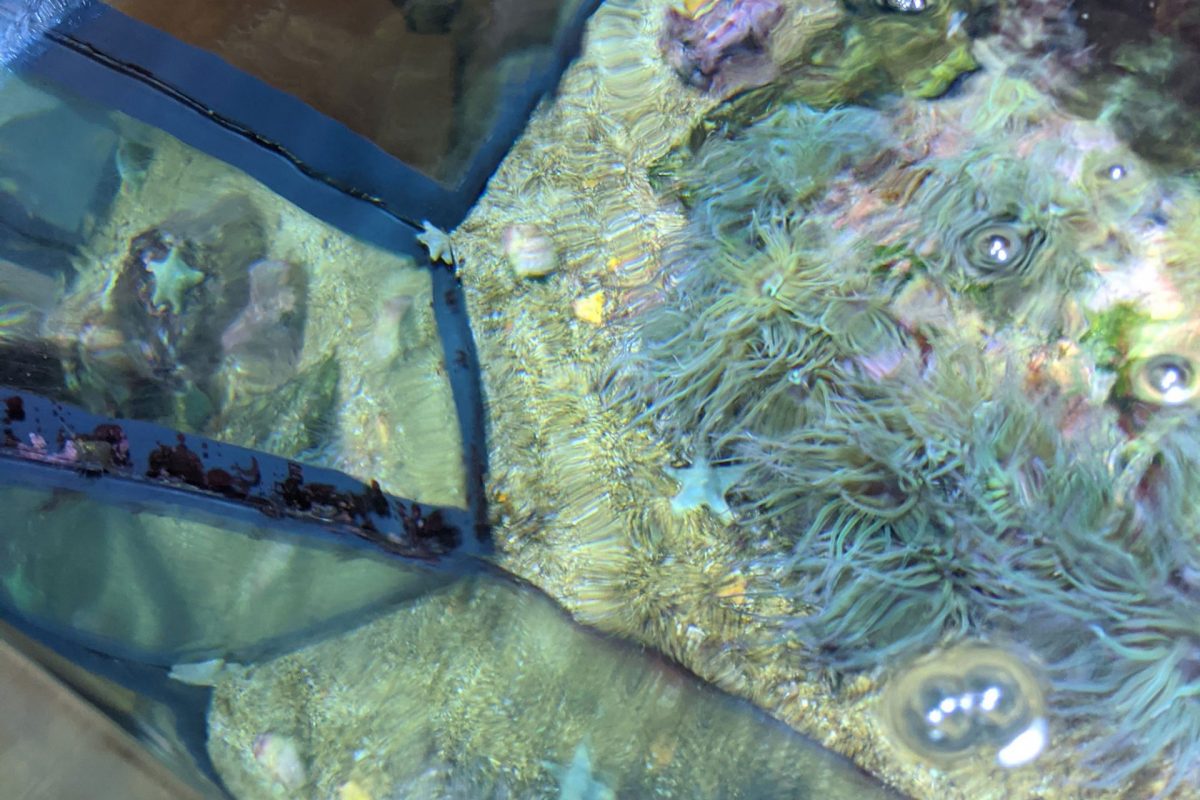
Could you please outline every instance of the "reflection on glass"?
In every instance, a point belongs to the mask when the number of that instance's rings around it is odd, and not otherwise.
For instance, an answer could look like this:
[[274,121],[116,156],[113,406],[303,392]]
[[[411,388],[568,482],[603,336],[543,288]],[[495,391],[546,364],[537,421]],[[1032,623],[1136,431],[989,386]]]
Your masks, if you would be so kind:
[[519,84],[547,66],[556,34],[578,7],[578,0],[352,0],[336,3],[311,0],[190,0],[168,3],[147,0],[109,0],[113,7],[195,46],[213,52],[235,66],[296,97],[375,142],[386,151],[438,180],[454,183],[485,136],[509,86]]
[[90,495],[71,491],[0,488],[0,502],[5,510],[5,531],[0,543],[0,612],[15,613],[40,628],[110,653],[162,665],[252,658],[363,620],[383,607],[422,593],[447,577],[366,552],[288,539],[264,526],[204,523],[183,507],[156,506],[137,510],[98,502]]
[[[8,488],[0,496],[10,522],[0,543],[0,615],[139,666],[156,665],[159,678],[182,693],[213,687],[205,738],[215,773],[239,800],[276,797],[483,798],[495,797],[670,798],[855,797],[870,800],[895,796],[855,767],[742,702],[724,695],[655,655],[578,628],[549,599],[525,586],[486,573],[457,578],[365,552],[287,540],[268,528],[202,523],[190,509],[154,503],[130,509],[78,492]],[[42,651],[41,655],[97,703],[135,721],[134,729],[164,760],[186,776],[187,749],[175,735],[175,724],[189,709],[164,707]],[[0,624],[0,637],[29,642]]]
[[385,492],[442,505],[464,505],[458,426],[431,307],[431,276],[411,260],[358,242],[314,219],[232,168],[120,114],[106,112],[7,76],[0,83],[0,383],[76,403],[96,413],[147,420],[378,480]]
[[209,752],[224,781],[241,800],[287,796],[482,800],[486,798],[728,798],[850,798],[880,800],[896,796],[841,759],[741,702],[715,692],[663,659],[576,627],[544,596],[495,578],[480,577],[452,584],[346,635],[313,645],[243,673],[226,673],[219,678],[209,716]]

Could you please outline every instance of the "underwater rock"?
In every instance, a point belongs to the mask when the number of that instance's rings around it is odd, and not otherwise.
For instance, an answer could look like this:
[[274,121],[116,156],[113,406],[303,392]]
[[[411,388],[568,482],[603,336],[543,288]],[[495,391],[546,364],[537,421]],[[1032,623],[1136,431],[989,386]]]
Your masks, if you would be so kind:
[[136,138],[137,132],[124,131],[114,157],[115,167],[123,185],[135,191],[142,188],[156,153],[154,145]]
[[722,95],[744,88],[766,84],[776,75],[776,67],[769,56],[768,41],[772,30],[784,16],[784,7],[776,0],[717,0],[696,5],[694,12],[668,8],[664,27],[659,44],[666,61],[688,85]]
[[196,430],[216,409],[221,395],[211,381],[223,358],[222,335],[250,300],[251,277],[246,268],[260,259],[266,245],[263,219],[247,197],[232,195],[219,198],[202,211],[179,212],[134,236],[108,287],[103,304],[86,308],[84,320],[60,320],[57,333],[72,353],[68,366],[83,402],[94,411],[164,422],[188,430]]
[[336,412],[341,366],[335,353],[308,367],[301,369],[295,376],[268,392],[235,395],[226,402],[212,425],[213,435],[217,438],[257,449],[262,449],[287,458],[299,458],[308,453],[318,453],[329,443],[336,429]]
[[995,4],[988,0],[955,0],[932,3],[921,13],[903,13],[883,8],[874,0],[852,3],[808,1],[794,21],[785,17],[772,44],[772,60],[778,64],[778,75],[767,84],[727,95],[728,99],[708,112],[681,145],[691,152],[714,133],[727,138],[780,110],[802,104],[823,111],[861,107],[884,108],[897,96],[941,98],[965,76],[979,68],[979,37],[990,32]]
[[361,336],[361,351],[368,369],[386,368],[403,359],[423,340],[427,332],[421,329],[425,320],[424,307],[429,301],[408,277],[394,274],[384,278],[377,289],[375,302],[368,328]]

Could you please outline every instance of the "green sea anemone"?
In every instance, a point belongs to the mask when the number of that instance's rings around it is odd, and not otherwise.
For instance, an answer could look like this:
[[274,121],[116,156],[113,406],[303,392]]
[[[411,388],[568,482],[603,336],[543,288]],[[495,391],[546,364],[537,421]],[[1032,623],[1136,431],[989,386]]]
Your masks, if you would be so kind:
[[693,153],[685,153],[686,163],[678,171],[676,188],[685,200],[693,200],[693,222],[700,228],[729,233],[741,227],[754,211],[763,214],[779,208],[794,214],[825,191],[833,176],[874,155],[886,143],[887,127],[881,114],[866,109],[849,107],[820,112],[798,103],[778,108],[756,124],[734,134],[710,137]]
[[627,389],[666,434],[679,442],[691,442],[717,458],[728,457],[731,440],[748,431],[769,435],[790,430],[803,423],[802,406],[796,401],[833,374],[835,361],[862,353],[868,345],[905,347],[898,325],[888,317],[882,296],[869,291],[865,256],[850,247],[839,254],[818,222],[798,220],[777,212],[764,219],[753,214],[741,240],[730,237],[680,252],[678,305],[664,306],[643,322],[634,352],[621,367]]
[[1019,591],[1058,592],[1053,580],[1042,574],[1013,574],[1011,553],[1024,547],[1029,535],[1028,518],[1039,505],[1049,471],[1068,469],[1053,413],[1030,403],[1007,367],[990,365],[972,349],[938,351],[939,364],[923,370],[917,363],[877,385],[847,374],[822,401],[819,421],[775,440],[754,439],[737,452],[751,467],[743,490],[761,517],[775,520],[792,540],[790,552],[774,561],[782,586],[815,609],[812,615],[783,621],[783,626],[810,644],[818,661],[837,670],[866,669],[924,651],[945,639],[979,633],[1004,596]]
[[[1058,540],[1046,541],[1038,560],[1053,551],[1056,571],[1072,591],[1026,599],[1024,612],[1013,610],[1011,621],[1044,662],[1052,689],[1049,702],[1058,718],[1082,724],[1089,735],[1078,745],[1080,759],[1091,775],[1088,782],[1098,789],[1111,790],[1140,781],[1145,796],[1163,797],[1200,777],[1200,580],[1195,548],[1180,540],[1173,530],[1179,519],[1159,509],[1150,517],[1126,508],[1118,496],[1093,528],[1067,524]],[[1166,774],[1153,790],[1149,785],[1164,765]],[[1133,462],[1126,468],[1146,477]]]
[[676,178],[676,190],[693,203],[691,226],[669,255],[673,284],[669,301],[638,321],[628,359],[618,369],[625,391],[681,450],[700,449],[717,459],[729,457],[731,441],[745,431],[770,436],[801,424],[799,398],[829,376],[837,359],[856,355],[873,340],[903,347],[898,328],[885,311],[890,286],[874,287],[870,243],[831,232],[827,220],[809,206],[882,144],[886,127],[878,113],[860,109],[842,109],[821,113],[799,105],[782,108],[733,138],[709,140]]
[[[734,134],[708,137],[691,162],[670,169],[691,221],[670,254],[665,292],[640,312],[610,385],[618,400],[632,401],[681,459],[736,465],[740,477],[727,495],[734,519],[767,533],[771,554],[746,554],[754,569],[774,575],[770,590],[804,611],[762,620],[818,667],[836,675],[893,666],[963,640],[1006,640],[1044,663],[1051,722],[1091,734],[1080,754],[1098,786],[1127,786],[1166,754],[1172,787],[1200,772],[1200,501],[1200,425],[1193,419],[1200,360],[1185,323],[1172,322],[1166,339],[1136,304],[1119,301],[1089,316],[1080,297],[1099,280],[1091,249],[1119,224],[1152,225],[1134,196],[1097,194],[1104,185],[1068,177],[1095,164],[1049,136],[1021,151],[1002,124],[983,132],[930,130],[934,145],[884,146],[899,107],[885,112],[780,108]],[[1078,360],[1074,373],[1104,386],[1093,392],[1050,377],[1036,355],[1065,342]],[[1039,124],[1032,109],[1023,124]]]
[[1040,164],[999,156],[991,147],[979,147],[959,157],[941,159],[914,199],[924,246],[936,254],[928,260],[937,274],[953,291],[969,294],[993,320],[1023,324],[1046,331],[1061,330],[1068,296],[1084,287],[1091,267],[1082,256],[1074,228],[1081,223],[1083,201]]

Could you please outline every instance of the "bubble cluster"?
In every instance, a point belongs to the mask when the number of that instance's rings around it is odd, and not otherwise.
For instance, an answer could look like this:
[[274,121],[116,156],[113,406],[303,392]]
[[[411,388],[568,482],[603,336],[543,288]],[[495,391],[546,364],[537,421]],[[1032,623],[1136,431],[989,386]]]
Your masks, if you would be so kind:
[[1014,767],[1030,762],[1044,750],[1049,735],[1042,690],[1029,667],[1010,652],[990,645],[966,644],[937,652],[919,661],[894,678],[885,689],[881,707],[883,720],[897,743],[920,759],[945,763],[987,754],[1003,766]]

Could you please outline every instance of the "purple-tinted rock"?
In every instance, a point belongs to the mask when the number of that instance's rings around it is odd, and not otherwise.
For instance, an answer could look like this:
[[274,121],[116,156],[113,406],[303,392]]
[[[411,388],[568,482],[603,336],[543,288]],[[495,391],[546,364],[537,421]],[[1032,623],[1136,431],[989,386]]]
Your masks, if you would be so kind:
[[766,83],[774,76],[776,68],[770,57],[767,47],[770,32],[783,16],[783,8],[777,0],[718,0],[711,7],[695,16],[671,7],[668,11],[660,45],[666,60],[689,85],[719,94]]

